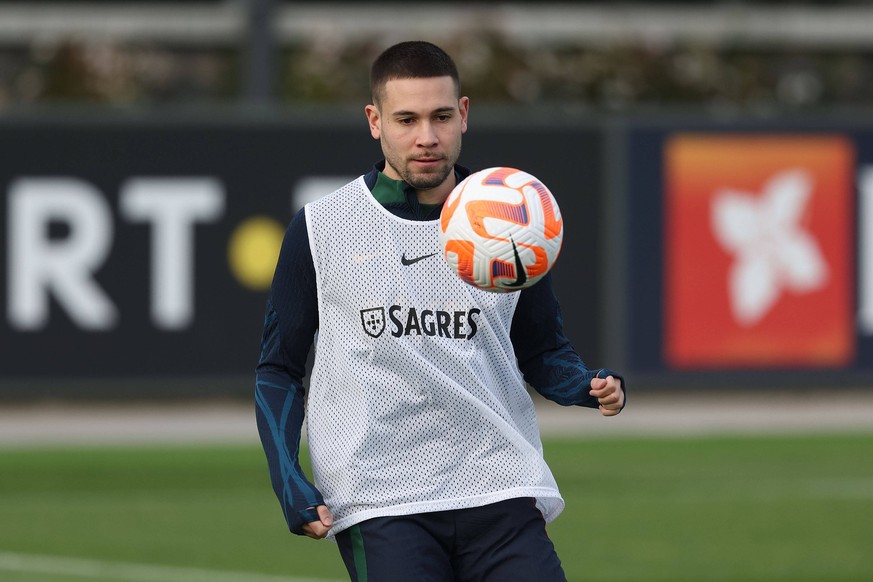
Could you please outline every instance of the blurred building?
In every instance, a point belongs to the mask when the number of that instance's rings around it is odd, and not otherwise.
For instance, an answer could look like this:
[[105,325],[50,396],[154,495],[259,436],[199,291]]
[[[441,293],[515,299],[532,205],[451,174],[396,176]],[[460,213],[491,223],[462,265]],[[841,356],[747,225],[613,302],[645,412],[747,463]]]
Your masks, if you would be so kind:
[[251,94],[252,68],[267,54],[265,74],[270,100],[281,107],[303,104],[357,105],[367,90],[366,67],[378,51],[394,41],[416,37],[440,41],[457,57],[467,92],[480,104],[568,104],[608,111],[686,107],[757,112],[864,106],[873,101],[873,6],[865,2],[638,2],[634,3],[560,2],[551,3],[455,2],[411,7],[408,3],[355,4],[269,0],[189,0],[184,2],[103,0],[5,1],[0,1],[0,110],[38,105],[99,105],[127,107],[239,104]]

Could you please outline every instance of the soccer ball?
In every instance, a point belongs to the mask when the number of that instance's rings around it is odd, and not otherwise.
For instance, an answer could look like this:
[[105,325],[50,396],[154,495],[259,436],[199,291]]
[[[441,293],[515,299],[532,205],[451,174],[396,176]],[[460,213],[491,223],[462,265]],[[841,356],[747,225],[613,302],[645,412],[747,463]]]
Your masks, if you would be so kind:
[[442,254],[449,266],[463,281],[486,291],[503,292],[516,291],[533,285],[546,275],[553,266],[559,254],[563,238],[563,220],[555,199],[547,187],[532,175],[518,169],[506,167],[493,167],[472,174],[456,186],[445,201],[440,218],[439,237]]

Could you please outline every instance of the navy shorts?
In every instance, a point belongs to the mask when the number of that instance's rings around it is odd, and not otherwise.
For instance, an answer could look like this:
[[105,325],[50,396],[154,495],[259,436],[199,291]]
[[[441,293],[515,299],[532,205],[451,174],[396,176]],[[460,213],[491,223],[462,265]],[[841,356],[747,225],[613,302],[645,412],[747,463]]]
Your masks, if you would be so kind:
[[476,508],[427,513],[404,516],[374,518],[360,523],[337,534],[336,541],[352,582],[486,582],[565,582],[566,578],[553,545],[546,532],[544,519],[532,498],[517,498]]

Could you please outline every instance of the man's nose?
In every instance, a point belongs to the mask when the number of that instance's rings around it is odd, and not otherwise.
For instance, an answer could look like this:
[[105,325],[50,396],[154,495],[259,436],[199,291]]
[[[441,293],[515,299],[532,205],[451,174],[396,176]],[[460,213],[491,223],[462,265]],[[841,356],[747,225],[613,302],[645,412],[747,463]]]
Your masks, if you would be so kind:
[[426,122],[421,124],[420,125],[419,130],[416,136],[416,143],[420,146],[433,146],[439,141],[433,124]]

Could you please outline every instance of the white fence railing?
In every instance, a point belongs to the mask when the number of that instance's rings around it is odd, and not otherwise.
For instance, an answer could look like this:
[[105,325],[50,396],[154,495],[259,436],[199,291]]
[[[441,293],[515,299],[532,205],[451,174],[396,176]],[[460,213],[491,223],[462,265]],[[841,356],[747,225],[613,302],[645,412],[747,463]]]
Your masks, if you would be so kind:
[[[375,36],[392,38],[402,31],[404,38],[419,34],[434,38],[491,31],[524,44],[664,42],[702,41],[737,46],[811,46],[820,47],[873,46],[873,5],[758,5],[730,3],[711,5],[661,5],[517,3],[425,5],[398,9],[398,5],[357,4],[336,2],[284,4],[274,0],[276,36],[279,42],[313,39],[341,38],[351,40]],[[230,0],[212,3],[168,3],[130,2],[114,4],[98,3],[0,3],[0,43],[28,43],[35,39],[76,38],[105,38],[185,44],[232,44],[244,41],[248,27],[248,3],[255,0]]]

